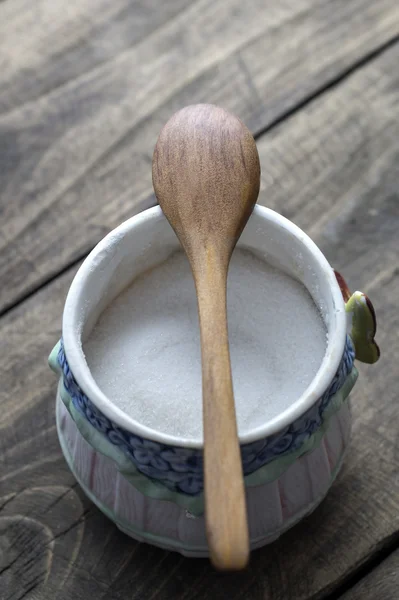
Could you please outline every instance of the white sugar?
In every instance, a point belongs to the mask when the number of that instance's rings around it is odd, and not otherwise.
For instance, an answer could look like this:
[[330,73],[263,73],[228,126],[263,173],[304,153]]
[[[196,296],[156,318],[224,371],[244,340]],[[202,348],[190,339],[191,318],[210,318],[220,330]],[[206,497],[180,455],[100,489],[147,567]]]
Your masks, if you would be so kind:
[[[162,264],[139,277],[104,311],[84,346],[87,363],[100,389],[118,406],[135,419],[153,429],[173,435],[197,440],[202,438],[201,364],[196,297],[191,272],[186,258],[180,251]],[[237,249],[234,253],[229,272],[228,289],[228,318],[234,388],[239,432],[244,433],[267,422],[295,402],[311,382],[319,368],[326,350],[326,328],[311,297],[303,285],[284,273],[263,262],[247,251]]]

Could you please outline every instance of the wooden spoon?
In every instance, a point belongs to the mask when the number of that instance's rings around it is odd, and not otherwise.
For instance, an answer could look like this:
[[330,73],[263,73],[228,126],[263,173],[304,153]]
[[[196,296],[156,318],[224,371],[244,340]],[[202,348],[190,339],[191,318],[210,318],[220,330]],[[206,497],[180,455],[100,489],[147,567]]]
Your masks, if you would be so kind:
[[250,132],[238,119],[219,107],[201,104],[186,107],[175,114],[162,129],[154,151],[152,176],[155,192],[163,211],[178,237],[189,259],[197,291],[201,338],[204,442],[205,510],[207,536],[212,562],[217,568],[238,570],[245,567],[249,558],[249,542],[242,468],[236,421],[228,341],[226,295],[227,274],[231,255],[257,200],[260,182],[260,167],[256,144]]

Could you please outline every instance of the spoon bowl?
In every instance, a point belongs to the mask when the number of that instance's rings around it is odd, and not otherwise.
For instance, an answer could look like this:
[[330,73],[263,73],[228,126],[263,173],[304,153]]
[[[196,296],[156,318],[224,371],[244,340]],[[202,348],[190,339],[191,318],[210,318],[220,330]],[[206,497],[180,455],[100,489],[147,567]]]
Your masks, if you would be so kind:
[[212,246],[217,249],[220,259],[228,261],[257,200],[260,183],[260,169],[258,153],[253,136],[240,120],[219,107],[204,104],[186,107],[175,114],[162,129],[155,148],[153,160],[153,182],[156,195],[164,213],[175,231],[190,261],[192,267],[203,259],[204,250]]

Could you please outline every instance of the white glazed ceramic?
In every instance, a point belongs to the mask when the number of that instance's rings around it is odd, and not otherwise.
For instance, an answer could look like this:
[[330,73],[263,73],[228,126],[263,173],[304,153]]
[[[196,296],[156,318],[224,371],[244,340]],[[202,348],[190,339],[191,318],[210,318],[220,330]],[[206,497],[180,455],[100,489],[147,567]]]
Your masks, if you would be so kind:
[[[90,332],[102,311],[137,275],[159,263],[180,247],[178,241],[158,206],[129,219],[103,239],[85,261],[73,281],[66,301],[63,319],[63,345],[55,348],[49,362],[62,375],[57,392],[57,425],[61,446],[69,466],[87,495],[124,531],[135,538],[191,556],[206,556],[207,552],[202,505],[202,488],[201,445],[189,439],[177,438],[154,431],[135,421],[118,408],[98,388],[89,371],[82,350],[82,342]],[[350,410],[346,399],[356,380],[357,372],[353,366],[354,350],[347,332],[347,318],[343,297],[334,272],[318,248],[299,228],[273,211],[257,205],[238,244],[283,269],[304,283],[322,312],[328,331],[328,347],[320,369],[305,393],[289,408],[272,420],[240,437],[246,486],[251,547],[256,548],[273,540],[316,507],[327,492],[340,467],[350,436]]]

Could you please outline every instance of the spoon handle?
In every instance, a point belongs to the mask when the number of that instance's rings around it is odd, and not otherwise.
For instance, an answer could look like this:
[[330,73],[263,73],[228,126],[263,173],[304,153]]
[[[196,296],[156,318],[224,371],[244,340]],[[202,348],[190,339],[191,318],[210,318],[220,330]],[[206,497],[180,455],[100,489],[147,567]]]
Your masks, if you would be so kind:
[[207,535],[211,559],[215,567],[225,570],[237,570],[245,567],[249,558],[249,542],[243,473],[237,430],[228,339],[226,298],[227,272],[228,265],[224,266],[219,264],[208,255],[205,265],[197,271],[196,279],[201,336],[204,444],[205,515]]

